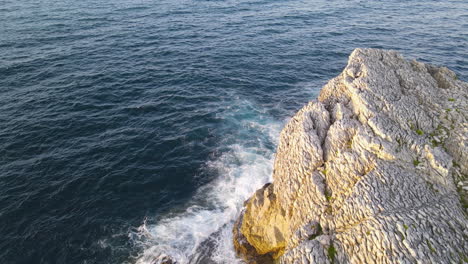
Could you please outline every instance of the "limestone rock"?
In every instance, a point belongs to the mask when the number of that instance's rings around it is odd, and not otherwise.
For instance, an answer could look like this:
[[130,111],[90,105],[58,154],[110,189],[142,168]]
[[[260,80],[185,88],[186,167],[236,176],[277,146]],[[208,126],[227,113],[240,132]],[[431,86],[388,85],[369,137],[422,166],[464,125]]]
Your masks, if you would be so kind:
[[446,68],[405,60],[398,52],[372,49],[356,49],[351,55],[347,66],[342,73],[323,87],[318,99],[309,103],[291,119],[282,131],[274,166],[273,183],[257,191],[247,202],[243,213],[233,229],[236,251],[251,263],[263,256],[259,263],[273,263],[272,258],[281,263],[464,263],[468,261],[467,180],[468,169],[467,142],[468,135],[467,110],[468,84],[457,79],[455,74]]

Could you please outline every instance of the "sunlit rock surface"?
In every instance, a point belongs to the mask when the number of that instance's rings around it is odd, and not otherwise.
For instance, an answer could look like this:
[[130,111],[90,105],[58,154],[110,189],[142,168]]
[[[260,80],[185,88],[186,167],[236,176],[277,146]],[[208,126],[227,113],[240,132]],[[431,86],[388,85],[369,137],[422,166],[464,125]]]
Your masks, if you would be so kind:
[[467,140],[468,135],[467,112],[468,84],[459,80],[454,73],[447,69],[405,59],[397,52],[372,49],[356,49],[351,55],[347,66],[342,73],[323,87],[318,99],[309,103],[294,116],[282,131],[274,168],[273,183],[257,191],[248,201],[234,228],[234,241],[237,252],[250,263],[271,263],[274,259],[281,263],[466,263],[468,259],[468,226],[466,206],[468,157]]

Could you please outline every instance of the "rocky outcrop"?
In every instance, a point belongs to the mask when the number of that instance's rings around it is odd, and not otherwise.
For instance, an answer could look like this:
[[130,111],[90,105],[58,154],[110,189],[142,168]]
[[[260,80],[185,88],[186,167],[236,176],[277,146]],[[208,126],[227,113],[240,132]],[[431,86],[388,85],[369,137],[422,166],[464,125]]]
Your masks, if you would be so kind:
[[468,263],[468,227],[466,203],[468,164],[467,139],[468,135],[467,110],[468,84],[459,80],[452,71],[415,61],[407,61],[397,52],[372,49],[356,49],[350,56],[348,64],[342,73],[323,87],[318,99],[309,103],[291,119],[282,131],[274,166],[273,183],[257,191],[246,203],[243,211],[234,228],[235,249],[249,263],[337,263]]

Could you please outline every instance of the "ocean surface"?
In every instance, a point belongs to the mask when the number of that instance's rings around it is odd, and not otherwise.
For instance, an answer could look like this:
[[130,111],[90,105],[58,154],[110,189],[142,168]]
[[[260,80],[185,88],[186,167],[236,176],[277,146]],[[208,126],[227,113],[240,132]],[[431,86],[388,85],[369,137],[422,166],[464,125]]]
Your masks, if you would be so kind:
[[231,228],[244,200],[270,179],[275,149],[281,129],[290,116],[308,101],[316,98],[321,87],[344,68],[349,54],[356,46],[399,50],[407,57],[448,67],[457,73],[460,79],[468,80],[468,0],[434,1],[427,0],[363,1],[359,0],[309,1],[277,0],[81,0],[1,0],[0,10],[0,263],[110,263],[157,263],[168,254],[180,263],[239,263],[232,249]]

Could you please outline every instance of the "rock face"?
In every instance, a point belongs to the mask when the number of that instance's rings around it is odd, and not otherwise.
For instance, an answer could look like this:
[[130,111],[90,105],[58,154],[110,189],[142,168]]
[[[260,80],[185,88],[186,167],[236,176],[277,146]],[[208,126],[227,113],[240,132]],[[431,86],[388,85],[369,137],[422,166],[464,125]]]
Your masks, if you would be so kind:
[[249,263],[468,263],[468,226],[466,206],[468,164],[467,145],[468,132],[467,113],[468,84],[461,81],[450,70],[414,61],[407,61],[397,52],[372,49],[356,49],[351,55],[347,66],[342,73],[323,87],[318,99],[309,103],[292,118],[282,131],[274,167],[273,183],[260,189],[247,201],[244,209],[234,228],[234,241],[237,252]]

